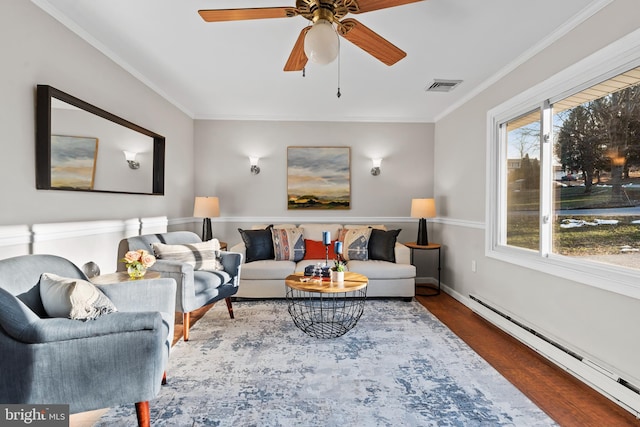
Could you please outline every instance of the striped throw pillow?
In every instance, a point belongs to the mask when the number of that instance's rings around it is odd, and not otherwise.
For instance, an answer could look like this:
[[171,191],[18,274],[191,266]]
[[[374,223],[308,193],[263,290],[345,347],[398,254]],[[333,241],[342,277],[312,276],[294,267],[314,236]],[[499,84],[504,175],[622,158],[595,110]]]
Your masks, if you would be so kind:
[[194,267],[194,270],[217,271],[224,270],[220,260],[220,245],[218,239],[213,239],[208,241],[200,243],[194,243],[175,245],[170,245],[159,243],[152,243],[153,251],[158,259],[171,260],[178,261],[190,264]]

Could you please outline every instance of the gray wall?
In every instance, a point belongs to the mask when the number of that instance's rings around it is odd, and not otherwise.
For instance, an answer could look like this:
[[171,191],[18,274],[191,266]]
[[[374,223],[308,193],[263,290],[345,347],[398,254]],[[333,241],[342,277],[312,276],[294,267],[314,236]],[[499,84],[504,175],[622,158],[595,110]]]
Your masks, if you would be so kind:
[[[248,225],[242,221],[263,223],[271,221],[302,222],[306,221],[361,222],[389,222],[407,220],[405,224],[395,224],[404,229],[400,240],[415,240],[417,220],[409,218],[411,199],[419,197],[433,197],[434,138],[434,124],[310,122],[230,121],[195,120],[195,193],[199,196],[216,196],[220,197],[221,222],[214,222],[214,234],[231,243],[241,240],[235,227]],[[321,211],[315,210],[291,211],[287,209],[287,169],[286,159],[288,146],[351,146],[351,210]],[[261,174],[255,175],[250,174],[249,155],[260,156]],[[370,175],[371,159],[376,157],[383,158],[380,176]]]
[[[0,212],[0,225],[23,224],[116,218],[135,218],[164,215],[171,217],[191,216],[193,207],[193,120],[29,1],[17,0],[3,0],[0,4],[0,51],[2,55],[2,66],[0,70],[0,128],[2,132],[0,139],[0,174],[0,193],[2,201]],[[166,137],[167,155],[165,197],[35,190],[35,88],[37,84],[47,84]]]
[[[435,131],[436,139],[435,192],[442,221],[437,230],[438,239],[446,244],[445,282],[456,292],[465,297],[476,294],[523,320],[529,325],[636,384],[640,384],[640,365],[637,358],[640,348],[634,328],[640,321],[640,301],[485,257],[484,252],[486,141],[487,111],[628,33],[640,27],[640,3],[635,0],[617,0],[455,111],[437,122]],[[471,271],[471,260],[477,261],[477,273]],[[450,170],[464,170],[466,174],[450,175]]]
[[[58,224],[64,230],[77,227],[90,234],[83,222],[167,217],[170,230],[185,229],[200,231],[200,223],[191,219],[194,195],[217,195],[221,201],[221,218],[214,220],[214,230],[219,237],[232,243],[239,241],[237,226],[247,227],[256,222],[269,220],[355,222],[383,221],[390,227],[403,228],[402,241],[415,240],[416,220],[409,218],[411,198],[433,196],[434,124],[220,121],[195,121],[29,1],[8,0],[0,4],[0,42],[5,66],[0,70],[0,87],[3,98],[0,108],[0,127],[3,131],[0,146],[1,195],[6,208],[0,210],[0,245],[6,256],[37,251],[42,245],[33,245],[35,224]],[[37,84],[47,84],[166,137],[166,166],[165,197],[42,190],[35,190],[35,88]],[[352,210],[325,212],[320,211],[288,212],[286,205],[286,147],[293,145],[330,145],[351,147]],[[89,247],[75,262],[109,258],[110,248],[104,248],[100,255],[96,247]],[[256,177],[249,173],[248,155],[259,155],[262,173]],[[375,178],[369,172],[373,156],[383,158],[381,175]],[[117,233],[129,234],[133,227],[123,222]],[[46,250],[67,254],[53,244]],[[62,231],[60,237],[75,234]]]

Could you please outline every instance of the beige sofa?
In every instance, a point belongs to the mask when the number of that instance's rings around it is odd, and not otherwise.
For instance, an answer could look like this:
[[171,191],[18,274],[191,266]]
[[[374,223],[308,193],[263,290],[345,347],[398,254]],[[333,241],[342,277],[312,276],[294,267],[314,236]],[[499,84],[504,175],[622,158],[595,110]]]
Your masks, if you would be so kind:
[[[415,283],[416,269],[410,262],[410,248],[396,242],[393,250],[395,257],[395,262],[380,260],[353,260],[347,261],[347,270],[363,274],[369,278],[367,297],[392,297],[410,299],[415,296]],[[325,257],[314,259],[303,259],[296,262],[287,260],[283,261],[271,259],[244,262],[241,269],[240,283],[236,298],[285,298],[285,288],[284,279],[295,272],[303,272],[306,266],[325,261]],[[324,231],[329,231],[332,237],[337,236],[341,228],[364,228],[371,227],[381,230],[385,230],[384,226],[325,224],[310,223],[297,225],[303,232],[304,239],[318,242],[322,241]],[[238,252],[243,254],[243,260],[246,260],[246,247],[243,241],[230,248],[230,252]],[[297,227],[292,224],[274,225],[274,228]],[[252,226],[252,229],[265,229],[264,225]],[[333,266],[333,258],[328,261]]]

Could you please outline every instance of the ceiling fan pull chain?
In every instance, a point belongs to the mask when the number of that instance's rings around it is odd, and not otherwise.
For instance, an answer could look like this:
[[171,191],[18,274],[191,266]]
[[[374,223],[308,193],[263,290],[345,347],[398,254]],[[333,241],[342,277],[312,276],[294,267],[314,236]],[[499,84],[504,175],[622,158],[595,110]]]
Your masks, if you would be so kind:
[[302,72],[302,77],[306,77],[306,67],[303,67]]

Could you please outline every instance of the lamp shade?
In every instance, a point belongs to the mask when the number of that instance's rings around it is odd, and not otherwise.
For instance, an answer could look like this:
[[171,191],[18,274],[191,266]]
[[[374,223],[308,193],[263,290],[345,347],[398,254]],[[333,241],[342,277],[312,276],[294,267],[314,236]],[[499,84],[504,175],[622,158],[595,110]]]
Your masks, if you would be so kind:
[[416,218],[432,218],[436,216],[435,201],[433,198],[421,198],[419,199],[412,199],[411,212],[411,217]]
[[338,35],[332,24],[328,21],[323,19],[319,19],[306,34],[304,42],[304,52],[308,59],[315,63],[324,65],[332,62],[337,57],[339,50],[339,42]]
[[220,214],[219,209],[219,201],[218,197],[195,197],[194,212],[193,216],[197,218],[204,218],[219,217]]
[[126,161],[135,161],[136,159],[137,153],[135,152],[127,151],[125,150],[123,151]]

